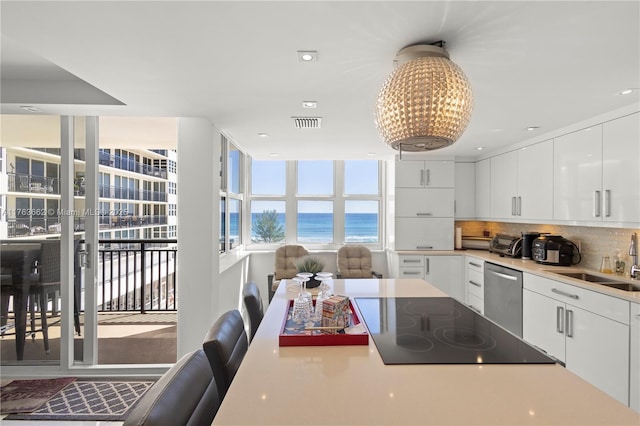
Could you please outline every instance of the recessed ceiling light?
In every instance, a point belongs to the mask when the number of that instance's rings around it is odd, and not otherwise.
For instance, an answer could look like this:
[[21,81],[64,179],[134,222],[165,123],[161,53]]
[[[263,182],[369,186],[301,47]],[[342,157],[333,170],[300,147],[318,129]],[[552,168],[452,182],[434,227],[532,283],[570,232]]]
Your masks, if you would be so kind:
[[619,92],[620,95],[625,95],[633,93],[634,89],[633,89],[627,88],[629,89],[625,89]]
[[20,106],[20,108],[26,111],[31,112],[40,112],[40,110],[34,106],[24,105],[25,106]]
[[302,104],[303,108],[310,108],[308,109],[316,108],[317,106],[317,102],[315,101],[303,101]]
[[310,62],[317,61],[318,56],[317,51],[298,51],[297,53],[298,57],[298,61],[303,62]]
[[528,126],[526,130],[529,131],[533,131],[539,129],[539,127],[537,126],[530,126],[529,128]]
[[275,157],[279,156],[279,154],[275,152],[273,152],[268,154],[270,155],[268,156]]
[[480,147],[482,146],[478,147],[477,146],[476,150],[480,150],[479,151],[484,149],[484,147]]
[[366,156],[373,157],[377,155],[375,152],[370,152],[366,154],[368,155]]
[[269,136],[269,134],[267,133],[258,133],[258,135],[257,133],[258,137],[263,138],[268,138]]

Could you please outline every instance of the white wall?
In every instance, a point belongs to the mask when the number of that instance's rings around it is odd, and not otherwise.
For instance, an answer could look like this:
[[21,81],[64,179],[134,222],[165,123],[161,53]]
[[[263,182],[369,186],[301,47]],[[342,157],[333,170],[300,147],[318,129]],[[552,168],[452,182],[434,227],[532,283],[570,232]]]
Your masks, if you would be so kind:
[[177,299],[178,307],[178,319],[177,354],[178,358],[185,354],[202,346],[203,339],[209,328],[223,311],[218,303],[220,298],[218,248],[219,212],[219,191],[220,185],[219,174],[220,134],[207,119],[191,118],[181,118],[178,123],[178,235],[177,273],[179,282]]

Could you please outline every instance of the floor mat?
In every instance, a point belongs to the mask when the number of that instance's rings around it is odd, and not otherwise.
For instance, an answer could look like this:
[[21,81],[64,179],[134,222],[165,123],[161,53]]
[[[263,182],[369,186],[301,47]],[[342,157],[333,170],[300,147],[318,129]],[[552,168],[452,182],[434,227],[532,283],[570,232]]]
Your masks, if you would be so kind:
[[111,381],[96,379],[78,379],[47,401],[42,407],[28,414],[12,414],[6,417],[7,420],[84,420],[123,421],[144,393],[153,385],[154,381],[150,380],[117,380]]
[[13,413],[28,413],[37,409],[42,406],[51,398],[71,383],[77,379],[73,377],[66,377],[62,378],[23,380],[13,380],[0,388],[0,411],[2,414]]

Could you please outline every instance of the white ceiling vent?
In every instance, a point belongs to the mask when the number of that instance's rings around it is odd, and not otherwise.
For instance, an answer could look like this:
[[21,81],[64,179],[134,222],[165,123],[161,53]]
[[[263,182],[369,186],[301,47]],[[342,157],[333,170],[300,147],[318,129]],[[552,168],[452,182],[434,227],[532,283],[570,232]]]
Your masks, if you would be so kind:
[[319,129],[321,126],[321,117],[292,117],[294,124],[295,128],[304,129]]

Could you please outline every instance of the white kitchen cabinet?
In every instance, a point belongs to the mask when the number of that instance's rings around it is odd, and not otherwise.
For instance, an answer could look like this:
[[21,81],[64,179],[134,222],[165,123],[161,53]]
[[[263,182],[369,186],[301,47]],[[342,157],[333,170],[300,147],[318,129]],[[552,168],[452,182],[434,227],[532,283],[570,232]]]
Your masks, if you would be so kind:
[[630,402],[629,406],[640,413],[640,304],[635,303],[631,303],[630,324]]
[[636,113],[603,124],[603,142],[602,207],[601,215],[604,222],[629,222],[640,223],[640,113]]
[[454,190],[449,188],[435,188],[426,190],[419,188],[396,188],[396,217],[420,217],[424,218],[437,217],[454,217]]
[[602,147],[602,126],[598,125],[559,137],[554,140],[554,219],[559,220],[582,221],[593,221],[601,219]]
[[491,218],[491,159],[487,159],[476,162],[475,167],[475,190],[476,195],[475,199],[476,207],[476,215],[478,219]]
[[397,160],[395,164],[396,172],[396,187],[423,188],[453,188],[455,180],[454,162],[450,160]]
[[553,140],[548,140],[491,158],[491,217],[496,219],[515,218],[543,220],[552,219],[553,213],[552,206],[553,196]]
[[455,202],[454,217],[460,219],[475,218],[475,196],[476,192],[475,185],[475,163],[455,163]]
[[452,250],[454,246],[454,162],[449,160],[397,160],[395,164],[395,201],[394,205],[395,239],[392,246],[396,250]]
[[463,291],[466,291],[466,302],[468,306],[480,313],[484,313],[484,260],[482,259],[470,256],[465,256],[465,283],[463,286]]
[[560,282],[525,273],[523,277],[523,339],[565,363],[566,368],[618,400],[625,404],[629,404],[629,302]]
[[553,140],[549,140],[525,147],[518,150],[517,165],[518,163],[516,213],[519,218],[542,220],[553,219]]
[[422,255],[399,255],[398,258],[398,278],[403,278],[424,279],[425,273],[425,257]]
[[395,250],[454,250],[454,218],[411,218],[397,217],[395,220],[395,229],[396,235]]
[[640,170],[638,166],[640,159],[640,112],[557,138],[554,143],[554,219],[559,220],[627,223],[640,223]]
[[450,296],[463,303],[465,302],[465,292],[463,288],[462,260],[462,256],[425,256],[425,274],[424,279],[429,283],[435,286]]

